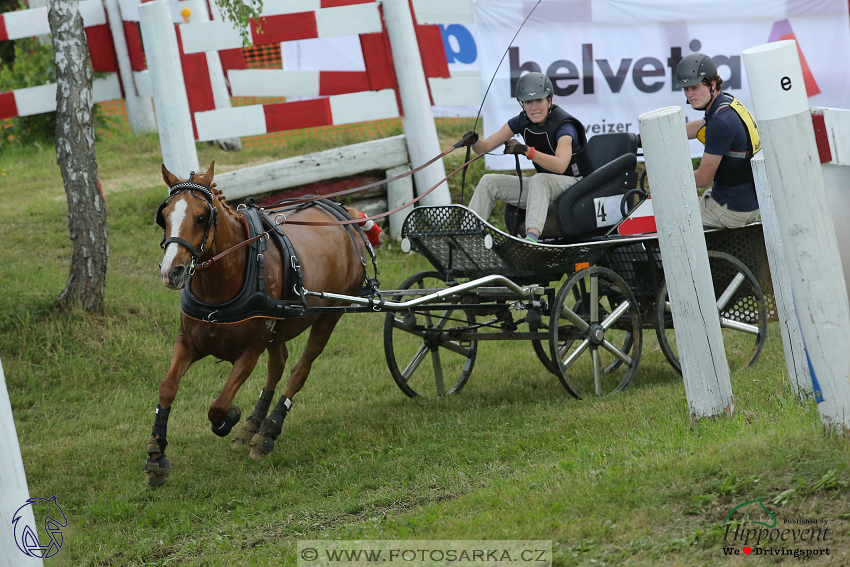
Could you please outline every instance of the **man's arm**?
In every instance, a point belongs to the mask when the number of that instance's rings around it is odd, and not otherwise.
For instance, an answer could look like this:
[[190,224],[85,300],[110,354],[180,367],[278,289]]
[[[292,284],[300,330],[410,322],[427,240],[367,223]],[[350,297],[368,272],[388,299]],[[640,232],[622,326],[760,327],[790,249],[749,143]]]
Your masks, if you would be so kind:
[[501,129],[487,138],[482,140],[478,140],[472,147],[476,154],[480,154],[492,149],[497,146],[512,138],[514,134],[507,122]]
[[704,153],[700,166],[694,173],[697,188],[710,187],[713,183],[715,174],[722,158],[722,156]]
[[688,139],[696,139],[698,131],[703,127],[706,123],[704,119],[697,119],[699,120],[691,121],[686,123],[686,130]]

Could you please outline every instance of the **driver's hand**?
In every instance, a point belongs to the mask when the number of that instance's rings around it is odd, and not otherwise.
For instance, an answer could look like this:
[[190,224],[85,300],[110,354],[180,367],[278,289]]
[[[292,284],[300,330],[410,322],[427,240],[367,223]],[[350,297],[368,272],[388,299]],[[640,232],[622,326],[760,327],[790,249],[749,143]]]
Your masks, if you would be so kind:
[[509,139],[505,144],[503,154],[520,154],[525,155],[528,150],[528,146],[524,144],[520,144],[517,140],[513,139]]

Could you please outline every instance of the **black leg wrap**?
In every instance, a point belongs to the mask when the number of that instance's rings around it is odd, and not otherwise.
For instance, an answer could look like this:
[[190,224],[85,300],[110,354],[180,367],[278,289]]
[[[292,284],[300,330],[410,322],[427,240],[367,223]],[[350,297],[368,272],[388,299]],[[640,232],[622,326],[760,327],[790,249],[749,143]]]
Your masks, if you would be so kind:
[[262,390],[254,410],[250,418],[255,418],[260,422],[266,418],[274,395],[274,390],[270,391]]
[[271,413],[263,422],[258,435],[263,438],[262,449],[267,454],[272,452],[274,447],[274,442],[281,433],[283,423],[288,412],[292,405],[292,400],[283,395],[280,400]]
[[223,437],[228,436],[234,426],[238,423],[241,418],[241,412],[240,408],[232,404],[225,419],[220,425],[211,424],[211,431],[218,436]]
[[[157,404],[155,420],[152,430],[151,439],[148,444],[148,450],[149,454],[157,452],[164,453],[167,445],[167,423],[171,408],[162,409],[160,405]],[[153,441],[155,441],[157,446],[159,447],[159,451],[154,450]]]

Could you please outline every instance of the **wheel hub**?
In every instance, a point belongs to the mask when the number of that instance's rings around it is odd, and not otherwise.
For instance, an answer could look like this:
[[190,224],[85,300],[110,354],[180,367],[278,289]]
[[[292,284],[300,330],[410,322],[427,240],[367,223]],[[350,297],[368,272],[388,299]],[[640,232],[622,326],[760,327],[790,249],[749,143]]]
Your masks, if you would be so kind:
[[601,345],[604,339],[604,329],[601,325],[597,324],[591,324],[588,330],[588,340],[592,346],[597,346]]

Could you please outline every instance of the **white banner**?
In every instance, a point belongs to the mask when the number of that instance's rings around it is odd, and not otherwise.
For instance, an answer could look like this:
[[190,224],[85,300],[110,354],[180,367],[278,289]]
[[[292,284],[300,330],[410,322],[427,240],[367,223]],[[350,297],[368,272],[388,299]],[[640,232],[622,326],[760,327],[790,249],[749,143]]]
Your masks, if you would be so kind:
[[[741,100],[746,107],[752,108],[741,52],[750,47],[781,39],[796,39],[804,61],[803,65],[811,106],[850,108],[850,31],[847,0],[776,1],[772,0],[693,2],[666,0],[544,0],[532,13],[500,67],[484,106],[484,135],[492,134],[522,110],[513,97],[514,86],[521,74],[531,71],[545,72],[554,82],[556,102],[586,126],[588,137],[601,132],[638,132],[637,117],[644,112],[671,105],[683,106],[687,120],[700,119],[705,113],[689,108],[681,91],[672,88],[677,61],[693,52],[704,52],[713,58],[724,81],[723,90]],[[478,44],[478,57],[483,93],[508,45],[536,2],[516,0],[478,0],[473,4]],[[486,156],[487,169],[510,170],[515,166],[512,156]],[[703,146],[695,140],[690,147],[694,157],[702,156]]]

